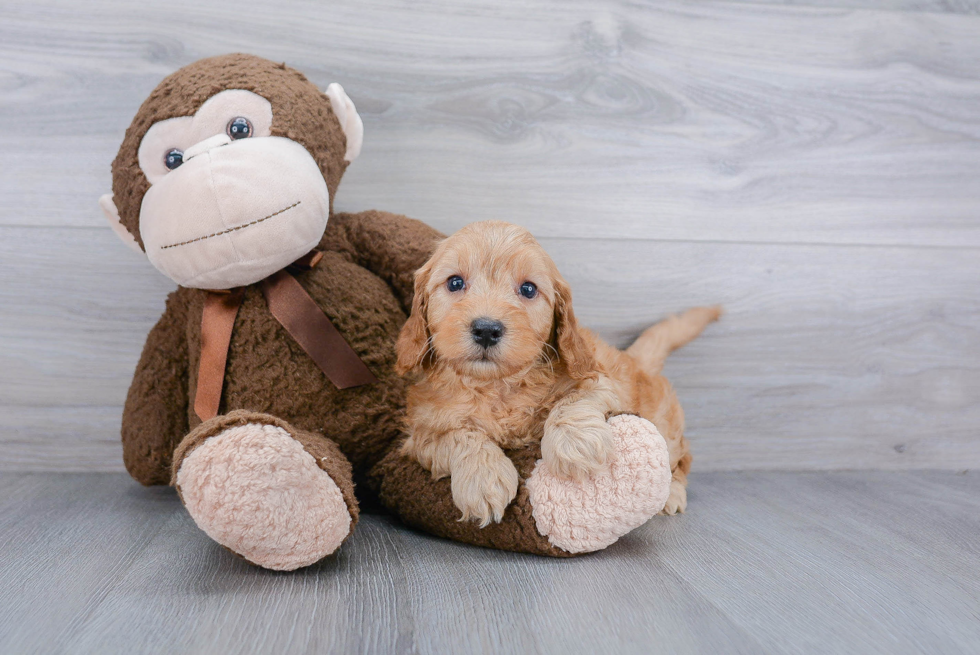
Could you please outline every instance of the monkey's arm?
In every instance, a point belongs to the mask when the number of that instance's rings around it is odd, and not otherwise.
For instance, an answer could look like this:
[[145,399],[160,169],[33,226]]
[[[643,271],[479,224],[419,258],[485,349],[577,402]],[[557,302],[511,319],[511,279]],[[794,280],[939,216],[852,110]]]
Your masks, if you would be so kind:
[[403,216],[375,210],[355,214],[341,213],[331,216],[326,233],[321,243],[321,248],[350,253],[355,261],[385,280],[391,287],[406,313],[411,309],[415,271],[427,261],[439,240],[446,238],[443,234],[419,221]]
[[148,335],[127,396],[122,419],[122,438],[124,463],[131,476],[144,485],[170,484],[173,450],[188,431],[188,359],[187,338],[188,290],[179,289],[168,296],[165,312]]

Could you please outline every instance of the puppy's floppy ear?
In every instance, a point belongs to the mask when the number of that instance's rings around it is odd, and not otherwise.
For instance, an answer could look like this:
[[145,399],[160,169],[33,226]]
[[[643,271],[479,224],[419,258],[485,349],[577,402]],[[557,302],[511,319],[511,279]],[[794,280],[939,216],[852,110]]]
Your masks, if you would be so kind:
[[397,362],[394,369],[399,375],[403,375],[422,366],[426,357],[429,345],[429,336],[427,313],[428,295],[427,288],[431,274],[431,260],[416,272],[414,282],[414,294],[411,314],[401,330],[396,345]]
[[557,275],[555,279],[554,321],[553,325],[554,335],[554,344],[559,356],[560,361],[564,363],[569,375],[574,379],[586,379],[594,376],[597,365],[592,351],[580,332],[572,307],[571,289],[561,276]]

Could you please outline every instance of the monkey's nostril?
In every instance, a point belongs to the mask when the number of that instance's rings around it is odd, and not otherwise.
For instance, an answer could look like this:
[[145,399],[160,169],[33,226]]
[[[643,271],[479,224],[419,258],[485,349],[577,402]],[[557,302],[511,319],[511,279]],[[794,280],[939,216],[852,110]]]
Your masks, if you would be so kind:
[[499,321],[483,317],[474,320],[471,324],[471,333],[475,342],[484,348],[489,348],[497,344],[502,338],[505,331],[504,325]]

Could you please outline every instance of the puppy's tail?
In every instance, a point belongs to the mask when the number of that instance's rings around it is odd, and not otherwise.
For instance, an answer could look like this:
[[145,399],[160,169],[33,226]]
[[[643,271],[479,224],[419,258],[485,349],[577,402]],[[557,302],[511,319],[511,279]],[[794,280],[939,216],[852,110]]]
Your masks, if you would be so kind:
[[721,306],[691,308],[679,315],[672,315],[648,328],[639,337],[625,352],[636,360],[644,371],[650,375],[659,374],[668,355],[697,337],[710,323],[719,319],[723,312]]

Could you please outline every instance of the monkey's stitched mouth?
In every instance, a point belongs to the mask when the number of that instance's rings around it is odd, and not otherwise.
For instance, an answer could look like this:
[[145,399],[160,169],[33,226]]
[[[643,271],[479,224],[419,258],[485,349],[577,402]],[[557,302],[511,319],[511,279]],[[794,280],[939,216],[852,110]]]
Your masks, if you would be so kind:
[[295,203],[266,216],[248,223],[189,240],[167,245],[161,247],[161,250],[186,245],[214,237],[230,233],[236,231],[261,223],[285,212],[301,204],[301,200]]

